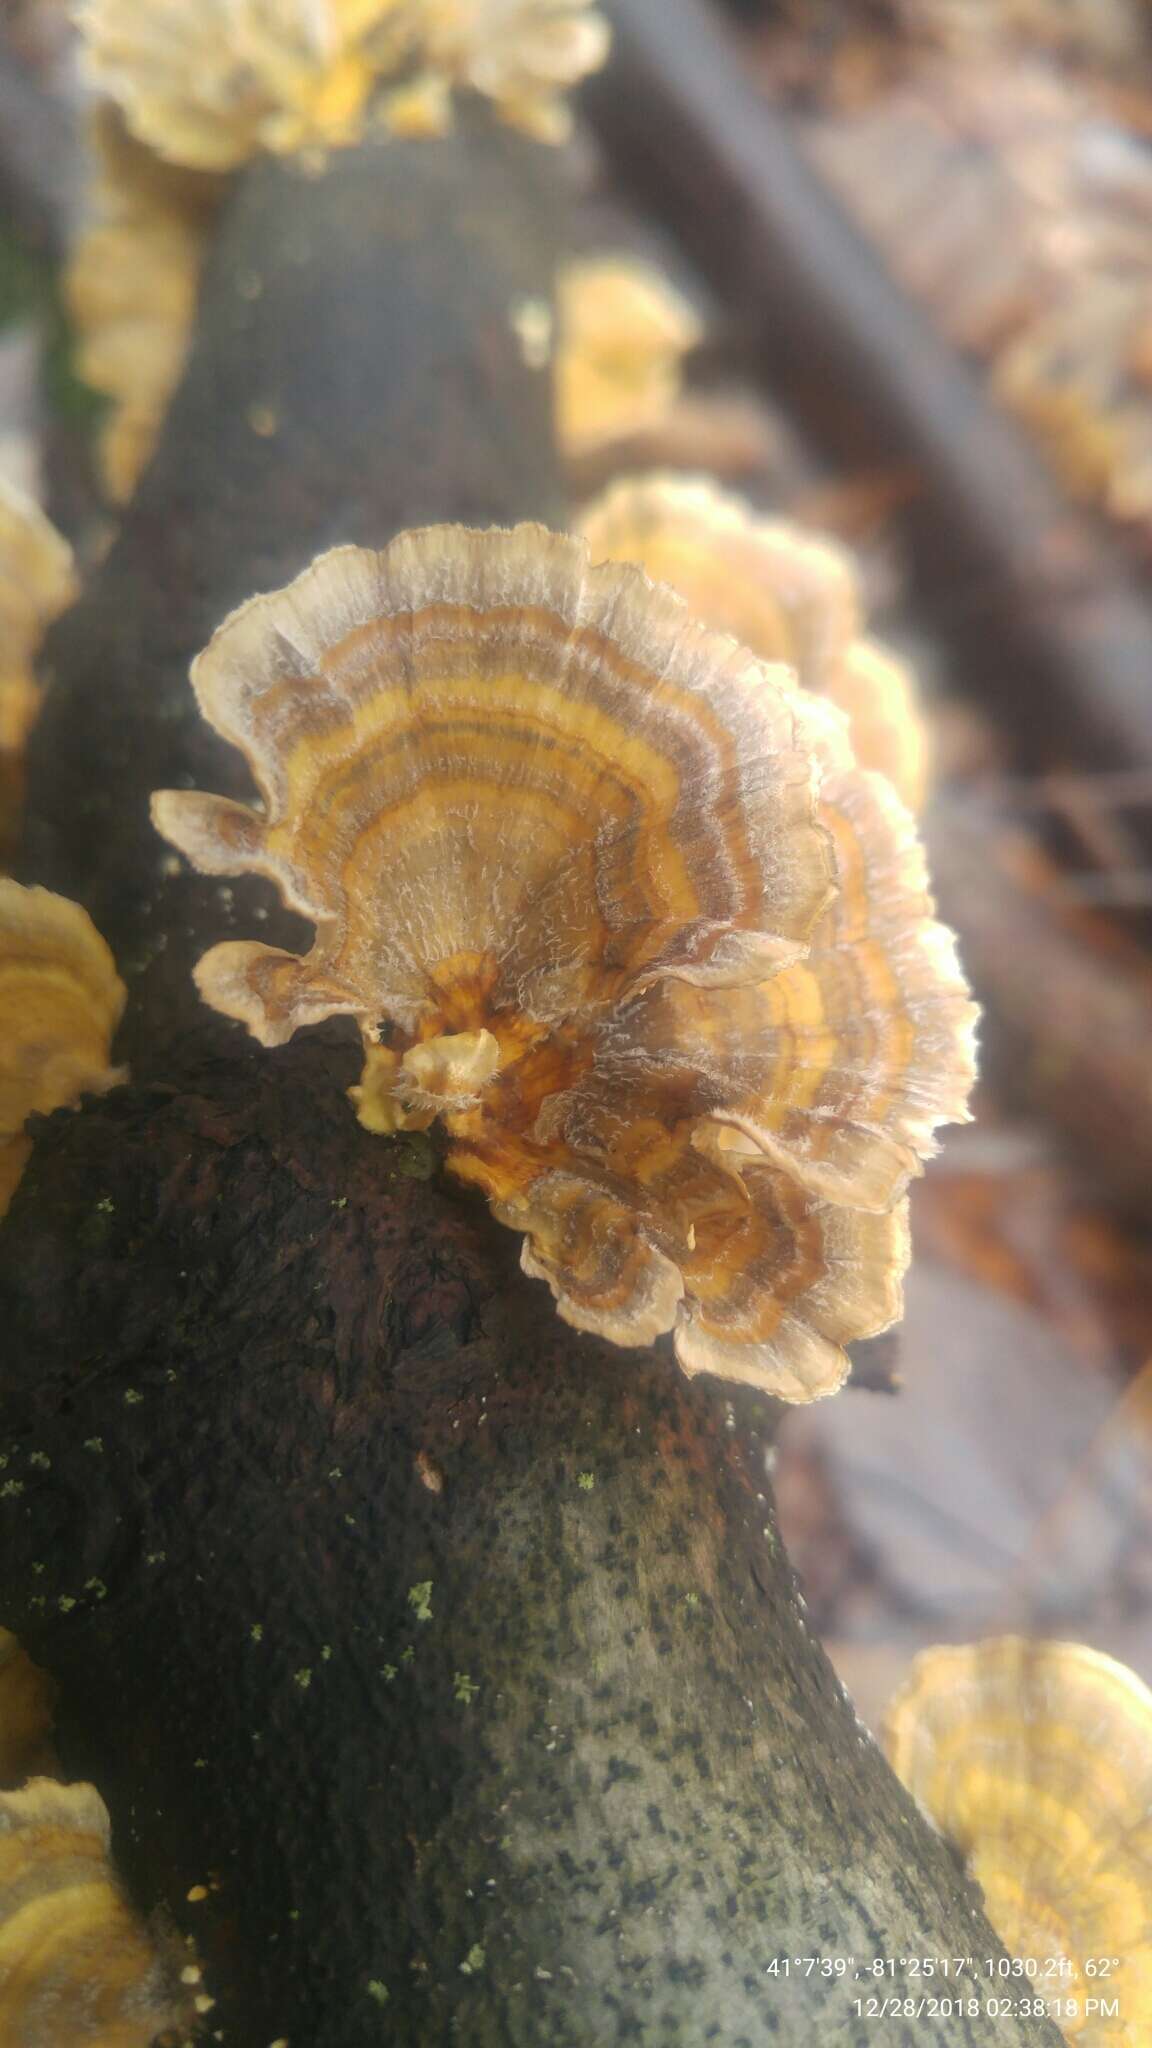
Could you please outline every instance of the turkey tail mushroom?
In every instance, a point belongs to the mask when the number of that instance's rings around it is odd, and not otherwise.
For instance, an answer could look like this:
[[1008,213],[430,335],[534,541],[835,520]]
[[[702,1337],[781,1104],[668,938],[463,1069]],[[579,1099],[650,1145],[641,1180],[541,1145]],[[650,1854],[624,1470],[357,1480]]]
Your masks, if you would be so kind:
[[29,1115],[77,1105],[84,1093],[104,1093],[125,1079],[124,1070],[110,1066],[110,1045],[127,997],[109,950],[82,907],[39,886],[28,888],[0,877],[0,1217],[7,1208],[33,1147],[24,1127]]
[[439,1114],[452,1171],[484,1191],[499,1218],[525,1234],[524,1267],[547,1280],[567,1321],[632,1346],[670,1329],[683,1368],[747,1381],[796,1401],[834,1390],[848,1370],[844,1346],[893,1322],[908,1254],[904,1191],[941,1120],[963,1116],[971,1074],[972,1008],[947,933],[932,921],[913,824],[888,785],[855,769],[840,715],[738,645],[695,624],[679,597],[631,566],[590,566],[586,543],[526,525],[509,532],[434,527],[402,536],[380,554],[347,547],[323,557],[283,593],[254,599],[226,621],[192,671],[201,712],[249,761],[264,810],[190,792],[156,795],[155,824],[202,872],[265,874],[317,929],[305,958],[250,942],[215,946],[196,970],[202,996],[271,1047],[333,1013],[356,1018],[367,1050],[357,1109],[369,1129],[422,1128]]
[[1131,1669],[1081,1644],[1008,1637],[923,1651],[887,1711],[883,1738],[893,1768],[931,1820],[952,1843],[983,1890],[987,1913],[1012,1957],[1021,1959],[1021,1980],[1048,1996],[1065,2037],[1084,2047],[1147,2048],[1152,1997],[1152,1694]]
[[848,554],[826,538],[786,521],[757,517],[745,502],[704,479],[657,474],[622,481],[586,508],[580,525],[595,558],[633,561],[680,592],[696,616],[717,630],[731,633],[765,661],[784,661],[796,669],[801,685],[835,702],[848,718],[858,764],[887,775],[910,808],[919,809],[926,792],[926,735],[910,673],[885,650],[864,637],[863,607],[856,574]]

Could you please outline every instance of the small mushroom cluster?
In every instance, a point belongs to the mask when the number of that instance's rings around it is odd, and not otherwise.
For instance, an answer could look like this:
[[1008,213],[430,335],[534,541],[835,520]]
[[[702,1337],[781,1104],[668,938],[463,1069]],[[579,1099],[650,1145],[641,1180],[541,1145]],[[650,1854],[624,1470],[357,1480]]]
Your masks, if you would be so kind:
[[378,100],[383,123],[405,132],[438,133],[450,124],[452,92],[463,87],[489,98],[503,118],[549,142],[568,132],[563,92],[603,61],[608,41],[605,25],[587,0],[196,0],[84,0],[79,17],[86,39],[90,73],[97,88],[121,106],[132,132],[162,156],[192,168],[230,170],[260,150],[284,151],[346,144],[361,136]]
[[[100,95],[91,122],[93,169],[86,219],[70,253],[64,283],[77,337],[76,368],[84,381],[113,401],[98,449],[105,489],[116,505],[131,497],[184,366],[207,244],[232,171],[261,150],[289,152],[357,142],[375,107],[384,126],[399,134],[432,136],[450,127],[454,91],[467,88],[487,97],[502,118],[546,142],[561,141],[571,125],[564,91],[604,60],[608,31],[588,0],[203,0],[88,0],[80,14],[89,71]],[[697,339],[696,318],[658,274],[621,259],[567,266],[559,290],[571,339],[560,348],[561,430],[582,446],[651,416],[675,387],[677,358]]]
[[246,941],[214,947],[196,970],[202,996],[269,1046],[334,1013],[357,1019],[367,1055],[356,1102],[362,1123],[381,1133],[442,1122],[452,1172],[484,1191],[497,1217],[524,1234],[523,1267],[547,1280],[567,1321],[629,1346],[671,1331],[680,1364],[801,1401],[835,1390],[849,1369],[844,1347],[897,1318],[908,1251],[905,1191],[943,1120],[963,1117],[972,1074],[973,1012],[948,933],[934,920],[914,824],[888,779],[856,766],[842,713],[745,648],[695,622],[680,598],[633,565],[592,563],[586,541],[524,526],[511,532],[434,528],[403,535],[382,552],[338,548],[278,594],[254,599],[224,623],[192,672],[202,713],[246,758],[261,797],[258,809],[194,792],[161,792],[153,801],[157,827],[205,873],[267,875],[317,930],[305,957]]

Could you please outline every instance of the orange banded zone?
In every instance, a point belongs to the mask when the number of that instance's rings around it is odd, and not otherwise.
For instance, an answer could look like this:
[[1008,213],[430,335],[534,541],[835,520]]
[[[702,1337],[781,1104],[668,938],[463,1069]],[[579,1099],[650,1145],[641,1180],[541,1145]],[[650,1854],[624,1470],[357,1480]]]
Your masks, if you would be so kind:
[[125,1077],[110,1065],[110,1045],[124,1005],[125,991],[108,948],[81,907],[40,887],[28,888],[0,877],[0,1216],[5,1212],[33,1146],[23,1129],[29,1115],[76,1105],[84,1092],[102,1093]]
[[863,607],[851,558],[834,543],[787,522],[757,518],[745,502],[704,480],[659,473],[618,483],[584,510],[581,526],[595,558],[636,562],[684,596],[695,616],[718,631],[729,633],[763,660],[790,663],[804,687],[829,698],[848,716],[856,760],[887,775],[908,805],[917,808],[924,796],[926,739],[908,672],[883,650],[863,638]]
[[150,2048],[159,2037],[184,2039],[196,2019],[194,2000],[177,1979],[188,1952],[162,1957],[121,1891],[109,1862],[109,1821],[102,1801],[92,1785],[59,1783],[39,1777],[19,1791],[0,1793],[0,2037],[7,2048],[36,2048],[48,2043],[75,2048],[88,2041],[102,2048]]
[[[1103,1653],[1079,1644],[1009,1637],[923,1651],[886,1713],[883,1739],[893,1768],[939,1829],[953,1842],[984,1891],[986,1911],[1012,1957],[1037,1960],[1037,1987],[1061,2001],[1059,2025],[1070,2040],[1146,2048],[1152,2003],[1152,1695],[1136,1674]],[[1102,1957],[1118,1958],[1115,1969],[1089,1976],[1083,1965]],[[1096,1993],[1107,1994],[1092,2013],[1085,2002]],[[1053,1976],[1050,1958],[1063,1965]]]
[[203,872],[265,874],[317,930],[305,957],[244,941],[213,948],[196,969],[202,995],[270,1046],[334,1011],[359,1020],[367,1059],[355,1100],[362,1123],[379,1133],[443,1122],[451,1167],[526,1236],[525,1267],[548,1280],[567,1319],[628,1345],[670,1330],[687,1369],[729,1372],[801,1399],[832,1389],[848,1368],[842,1345],[893,1320],[907,1253],[901,1194],[942,1116],[962,1114],[970,1068],[970,1006],[945,935],[932,923],[912,824],[887,786],[854,770],[840,717],[795,687],[794,678],[695,623],[678,597],[627,565],[590,567],[585,543],[526,526],[509,533],[437,528],[402,536],[382,553],[337,549],[279,594],[254,600],[227,620],[192,670],[197,699],[210,723],[245,754],[263,810],[195,793],[158,793],[156,824]]

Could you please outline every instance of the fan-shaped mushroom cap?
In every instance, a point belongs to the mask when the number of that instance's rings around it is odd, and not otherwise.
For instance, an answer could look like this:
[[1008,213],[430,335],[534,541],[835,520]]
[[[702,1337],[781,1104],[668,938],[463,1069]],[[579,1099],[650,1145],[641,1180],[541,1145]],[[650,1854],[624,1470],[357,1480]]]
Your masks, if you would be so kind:
[[550,142],[569,131],[563,91],[602,62],[609,42],[606,26],[587,0],[195,0],[84,0],[80,18],[87,37],[90,69],[97,87],[120,104],[135,135],[173,162],[214,170],[232,168],[262,149],[285,151],[357,141],[377,87],[383,81],[398,81],[382,102],[383,120],[400,133],[439,134],[450,124],[452,91],[463,86],[489,97],[502,117]]
[[97,167],[89,202],[90,218],[71,253],[64,280],[77,335],[76,368],[86,383],[113,399],[113,409],[101,432],[100,457],[106,490],[115,503],[128,499],[150,455],[170,398],[183,368],[196,305],[205,245],[224,187],[219,177],[169,165],[128,133],[114,108],[98,108],[92,127]]
[[24,747],[40,702],[33,662],[46,627],[71,601],[76,591],[71,549],[35,503],[0,478],[0,846],[4,846],[11,833],[19,803]]
[[94,1786],[37,1778],[21,1790],[0,1793],[0,2037],[7,2048],[78,2048],[89,2042],[104,2048],[151,2048],[158,2034],[171,2027],[184,2034],[193,2018],[192,2001],[179,1987],[178,1971],[160,1956],[119,1889],[109,1862],[109,1816]]
[[[389,17],[403,12],[407,0],[195,0],[82,0],[79,18],[86,39],[90,74],[98,89],[119,104],[133,133],[167,160],[196,168],[225,171],[263,149],[287,150],[354,140],[360,131],[369,93],[393,53],[387,34]],[[377,33],[386,38],[380,52],[372,47]]]
[[804,686],[832,699],[849,717],[853,747],[860,765],[886,773],[907,803],[916,809],[925,794],[925,735],[909,673],[879,647],[863,638],[862,607],[855,570],[848,555],[833,543],[788,522],[758,518],[744,501],[703,479],[657,474],[619,482],[585,510],[581,523],[595,559],[631,560],[680,591],[696,616],[718,630],[728,632],[765,660],[789,662]]
[[108,1064],[111,1041],[126,998],[110,952],[81,906],[39,887],[27,888],[0,877],[0,1216],[7,1207],[32,1147],[23,1130],[28,1115],[76,1105],[85,1092],[104,1092],[125,1077]]
[[397,133],[440,134],[450,125],[452,90],[466,87],[492,100],[502,119],[546,143],[563,142],[571,131],[571,118],[563,93],[603,64],[610,41],[607,25],[588,0],[402,0],[394,21],[408,32],[408,66],[413,75],[383,102],[385,123]]
[[557,290],[560,341],[556,365],[557,432],[563,452],[571,458],[585,455],[662,420],[679,395],[683,359],[701,342],[703,327],[693,308],[658,270],[627,255],[574,258],[560,268]]
[[442,1116],[453,1171],[484,1189],[501,1220],[526,1233],[525,1267],[549,1280],[566,1319],[628,1345],[673,1328],[681,1363],[803,1399],[831,1390],[847,1371],[843,1345],[894,1320],[907,1253],[902,1193],[941,1118],[962,1114],[970,1075],[972,1012],[945,933],[931,921],[912,824],[885,783],[854,770],[840,714],[795,688],[793,677],[696,625],[677,596],[621,564],[590,568],[585,543],[526,526],[509,533],[436,528],[402,536],[381,554],[344,548],[322,558],[283,593],[255,599],[227,620],[192,671],[201,711],[250,763],[264,810],[187,792],[156,796],[155,823],[203,872],[266,874],[317,929],[306,958],[245,942],[214,947],[196,971],[204,998],[274,1046],[302,1025],[341,1011],[358,1019],[369,1052],[356,1103],[367,1127],[387,1131]]
[[[987,1913],[1012,1956],[1036,1959],[1041,1969],[1035,1988],[1061,2001],[1060,2026],[1069,2039],[1146,2048],[1152,2005],[1152,1693],[1122,1664],[1082,1645],[1010,1637],[923,1652],[887,1712],[883,1739],[893,1768],[939,1829],[953,1842],[984,1891]],[[1119,2001],[1119,2019],[1084,2014],[1085,1997],[1103,1992]],[[1084,1962],[1112,1956],[1120,1962],[1103,1980],[1085,1976]],[[1048,1958],[1067,1961],[1064,1974],[1044,1976]]]

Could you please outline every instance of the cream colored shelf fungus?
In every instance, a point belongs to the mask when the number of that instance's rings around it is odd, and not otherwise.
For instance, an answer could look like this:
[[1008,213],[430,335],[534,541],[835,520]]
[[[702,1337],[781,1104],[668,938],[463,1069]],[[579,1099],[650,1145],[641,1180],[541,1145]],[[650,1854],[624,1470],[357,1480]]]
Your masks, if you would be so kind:
[[71,251],[65,274],[65,291],[76,331],[76,369],[82,380],[114,401],[100,435],[100,463],[105,487],[114,504],[128,500],[150,455],[172,394],[184,368],[207,242],[225,187],[221,177],[168,164],[129,134],[115,108],[108,104],[96,108],[91,126],[96,168],[88,204],[88,220]]
[[855,570],[848,554],[829,540],[787,521],[758,518],[742,498],[718,490],[708,479],[656,474],[621,481],[585,509],[581,525],[595,559],[633,560],[680,592],[697,617],[719,631],[731,633],[764,661],[785,661],[796,669],[801,685],[831,699],[848,717],[853,748],[860,765],[886,774],[911,809],[922,804],[927,776],[926,736],[910,674],[886,650],[864,637],[863,609]]
[[1064,2035],[1082,2048],[1147,2048],[1152,2027],[1152,1695],[1132,1671],[1102,1653],[1078,1644],[1010,1638],[929,1649],[914,1661],[910,1678],[889,1706],[883,1736],[892,1767],[939,1830],[953,1842],[984,1894],[986,1911],[1011,1956],[1037,1964],[1034,1979],[1017,1978],[1052,2001],[1051,2012]]
[[110,1045],[127,997],[108,948],[81,906],[39,887],[28,888],[0,877],[0,1217],[7,1208],[33,1147],[23,1128],[29,1115],[77,1105],[84,1093],[102,1093],[126,1079],[125,1072],[110,1065]]
[[570,258],[560,269],[557,281],[559,340],[556,371],[556,429],[561,450],[570,461],[594,453],[665,420],[681,393],[683,360],[702,341],[704,328],[694,309],[657,269],[623,253]]
[[435,134],[450,126],[452,92],[467,88],[489,98],[502,118],[547,141],[561,140],[569,128],[563,93],[604,60],[608,31],[587,0],[195,0],[82,0],[79,14],[92,82],[120,106],[133,133],[168,160],[198,169],[231,170],[261,150],[282,152],[355,143],[378,111],[385,125],[406,133]]
[[76,587],[72,550],[36,504],[0,478],[0,854],[14,835],[22,785],[24,748],[38,709],[40,695],[33,664],[46,628],[74,598]]
[[200,1970],[174,1942],[158,1947],[123,1895],[111,1865],[109,1815],[94,1786],[35,1777],[21,1790],[0,1792],[0,2040],[9,2048],[77,2048],[90,2042],[101,2048],[152,2048],[159,2038],[189,2044],[193,2028],[212,2003],[200,1987]]
[[248,760],[263,810],[196,793],[160,792],[153,800],[157,828],[205,873],[268,875],[317,931],[305,958],[252,942],[217,945],[196,969],[202,996],[270,1047],[333,1013],[357,1018],[367,1051],[357,1113],[379,1133],[443,1122],[452,1171],[484,1190],[498,1218],[524,1234],[524,1270],[547,1279],[566,1321],[631,1346],[671,1330],[680,1364],[801,1401],[834,1391],[848,1371],[844,1346],[897,1318],[908,1254],[905,1191],[942,1120],[963,1118],[972,1074],[974,1015],[948,933],[934,921],[914,825],[886,779],[856,769],[841,714],[735,643],[696,624],[678,596],[631,565],[590,566],[586,542],[526,525],[511,532],[437,528],[402,535],[380,554],[348,547],[324,556],[283,592],[254,599],[227,620],[192,669],[201,712]]

